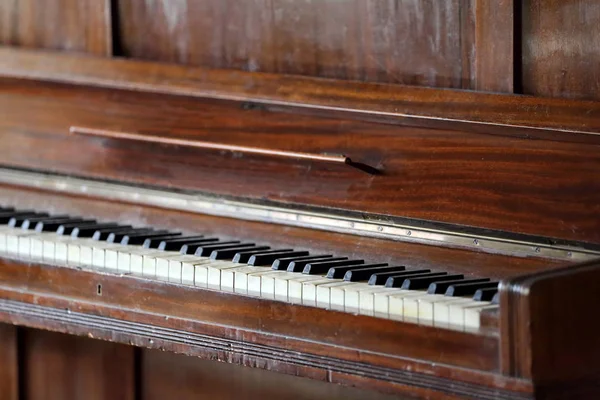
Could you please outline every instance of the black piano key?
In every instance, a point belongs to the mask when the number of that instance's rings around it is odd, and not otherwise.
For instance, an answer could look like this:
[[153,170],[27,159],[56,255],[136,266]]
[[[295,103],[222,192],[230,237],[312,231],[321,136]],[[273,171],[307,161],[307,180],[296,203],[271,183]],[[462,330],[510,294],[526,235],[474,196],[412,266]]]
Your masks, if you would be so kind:
[[428,288],[428,294],[444,294],[449,286],[455,284],[474,283],[489,282],[489,278],[477,278],[475,279],[462,279],[446,281],[439,281],[431,283]]
[[137,234],[150,234],[157,231],[149,228],[133,228],[129,230],[116,230],[110,233],[106,238],[106,242],[111,243],[120,243],[125,236]]
[[341,279],[350,271],[358,269],[374,269],[389,266],[385,263],[380,264],[369,264],[345,266],[335,267],[330,268],[327,273],[326,277],[332,279]]
[[408,290],[422,290],[427,289],[431,283],[438,282],[464,279],[464,275],[460,274],[453,274],[436,277],[410,277],[404,280],[401,289]]
[[349,266],[364,265],[364,260],[342,260],[340,261],[326,261],[316,262],[314,261],[307,264],[303,270],[303,274],[316,275],[326,275],[330,268],[337,267]]
[[73,222],[83,221],[83,218],[66,218],[57,220],[49,221],[38,221],[35,225],[33,229],[37,232],[56,232],[61,225]]
[[492,304],[498,305],[499,303],[500,298],[499,296],[499,292],[497,292],[493,297],[491,303],[492,301]]
[[473,296],[478,289],[497,288],[499,282],[483,282],[481,283],[474,283],[458,284],[449,286],[445,293],[446,296],[458,297],[465,296]]
[[205,237],[202,235],[195,236],[178,236],[170,238],[161,239],[151,238],[146,239],[141,247],[147,248],[151,248],[158,249],[162,242],[175,241],[179,241],[180,243],[178,251],[182,244],[181,241],[185,243],[203,239]]
[[67,215],[52,215],[54,216],[42,217],[37,217],[25,218],[21,221],[20,226],[23,229],[27,230],[31,229],[35,229],[38,222],[48,222],[65,221],[71,218]]
[[[252,253],[245,259],[247,260],[252,254],[256,254],[262,251],[267,251],[271,248],[267,246],[246,247],[242,246],[237,248],[224,249],[220,250],[215,250],[211,253],[210,258],[214,260],[232,260],[236,258],[240,259],[244,258],[245,254],[248,252]],[[238,262],[245,262],[243,261],[235,261]]]
[[383,285],[386,283],[387,279],[393,276],[410,276],[420,274],[432,273],[429,269],[422,269],[420,270],[414,270],[394,271],[388,272],[374,273],[369,277],[368,284],[371,285]]
[[86,219],[78,221],[61,224],[57,229],[56,232],[59,235],[70,235],[75,228],[83,226],[91,226],[97,224],[96,220],[91,219],[87,220],[84,220]]
[[[134,229],[141,229],[139,228],[135,228],[129,225],[119,226],[115,228],[104,228],[96,229],[93,234],[91,238],[98,241],[107,241],[111,233],[115,233],[115,234],[123,232],[128,232]],[[84,229],[88,229],[86,226]]]
[[146,239],[151,238],[156,238],[165,239],[174,237],[181,236],[181,233],[174,232],[170,232],[165,230],[159,230],[146,233],[135,233],[130,235],[126,235],[121,239],[120,244],[123,245],[140,245],[144,243]]
[[399,273],[405,270],[405,266],[388,266],[385,264],[387,266],[378,267],[374,267],[351,269],[347,271],[343,277],[345,281],[356,282],[364,281],[368,281],[370,277],[374,274],[379,273]]
[[292,262],[299,261],[322,260],[334,257],[331,255],[308,255],[306,256],[294,256],[278,258],[273,261],[272,268],[274,270],[287,270],[289,266]]
[[71,234],[72,237],[87,238],[93,238],[95,233],[98,231],[105,231],[109,233],[117,229],[130,229],[133,227],[129,225],[121,225],[114,223],[104,223],[91,226],[83,226],[74,228]]
[[306,251],[297,251],[289,250],[291,251],[279,250],[275,250],[277,251],[268,252],[252,255],[248,261],[248,264],[254,266],[263,266],[272,265],[277,259],[284,258],[289,258],[307,256],[310,254]]
[[312,262],[331,261],[340,261],[347,260],[347,257],[327,257],[323,260],[315,259],[310,259],[298,260],[290,262],[287,269],[288,272],[293,272],[302,273],[306,265]]
[[23,220],[27,218],[42,217],[46,217],[49,215],[45,213],[22,213],[24,214],[19,213],[15,213],[4,223],[11,227],[16,227],[18,223],[19,225]]
[[5,207],[0,207],[0,213],[7,212],[13,212],[16,210],[12,207],[8,207],[9,206]]
[[178,251],[182,254],[194,254],[197,248],[207,244],[215,243],[219,242],[219,238],[206,238],[204,239],[196,240],[189,242],[183,241],[179,242],[175,241],[161,241],[158,247],[158,250],[165,251]]
[[10,220],[11,218],[26,215],[35,216],[36,212],[33,210],[18,210],[14,211],[10,211],[2,212],[0,214],[0,224],[7,224]]
[[494,297],[498,292],[498,288],[497,287],[495,288],[494,288],[477,289],[473,297],[473,300],[478,301],[492,301]]
[[406,275],[408,274],[403,274],[395,275],[388,277],[385,283],[385,287],[392,287],[401,288],[405,280],[410,278],[425,277],[440,277],[448,274],[444,272],[429,272],[429,273]]
[[224,250],[234,248],[247,248],[255,246],[255,243],[242,243],[238,241],[233,241],[229,242],[220,242],[213,244],[209,244],[203,245],[197,248],[194,255],[199,256],[203,256],[207,257],[212,254],[213,251],[218,250]]
[[[235,255],[232,261],[240,263],[245,263],[249,264],[250,259],[256,256],[263,257],[268,257],[270,254],[277,258],[277,255],[293,253],[293,249],[279,249],[277,250],[255,251],[248,250],[250,251],[244,251]],[[262,265],[268,265],[272,263],[268,262]]]

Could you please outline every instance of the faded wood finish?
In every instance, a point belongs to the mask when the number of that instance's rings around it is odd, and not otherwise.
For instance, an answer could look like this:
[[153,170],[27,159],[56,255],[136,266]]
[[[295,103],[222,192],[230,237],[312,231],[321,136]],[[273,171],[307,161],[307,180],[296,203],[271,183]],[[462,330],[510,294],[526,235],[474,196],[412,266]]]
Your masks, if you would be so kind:
[[200,234],[212,235],[232,240],[246,240],[270,246],[274,248],[292,248],[318,254],[331,254],[357,259],[363,259],[373,263],[385,262],[393,265],[400,264],[415,268],[427,268],[500,279],[514,276],[520,273],[538,271],[563,266],[565,262],[544,259],[512,257],[485,253],[362,237],[331,232],[323,232],[288,226],[281,226],[235,219],[208,216],[122,203],[109,202],[83,196],[79,197],[7,187],[0,187],[0,205],[9,205],[46,211],[57,214],[65,213],[95,218],[107,221],[119,221],[136,226],[146,226]]
[[[596,134],[600,133],[600,104],[596,102],[484,93],[333,80],[287,75],[211,69],[120,59],[112,60],[68,54],[47,53],[0,47],[0,74],[4,76],[69,83],[216,99],[247,101],[249,106],[258,106],[322,116],[382,122],[388,124],[439,128],[508,136],[596,143],[600,141]],[[574,132],[589,133],[595,135],[578,135]]]
[[19,355],[23,361],[22,371],[26,371],[23,386],[26,391],[23,398],[34,400],[76,400],[80,399],[99,400],[111,400],[115,399],[134,400],[134,381],[133,348],[117,344],[97,341],[86,338],[35,330],[23,330],[23,354]]
[[204,360],[150,350],[142,352],[141,382],[144,384],[141,391],[143,400],[160,400],[171,398],[182,400],[198,400],[198,394],[202,392],[202,398],[219,399],[252,399],[265,398],[276,400],[296,399],[301,400],[317,399],[350,400],[359,400],[367,398],[375,400],[389,400],[399,398],[371,391],[366,391],[328,383],[275,373],[275,372]]
[[[209,67],[377,82],[399,83],[424,86],[510,91],[512,86],[512,1],[503,1],[496,6],[477,0],[447,0],[440,2],[413,0],[383,1],[379,0],[321,1],[259,0],[164,1],[120,0],[118,9],[120,46],[127,57]],[[489,40],[500,39],[490,52]],[[488,26],[498,33],[492,33]]]
[[523,69],[522,80],[524,93],[544,96],[563,97],[600,100],[600,3],[595,0],[524,0],[522,6],[523,21],[522,56]]
[[598,334],[597,308],[600,303],[600,261],[595,261],[562,269],[526,275],[508,281],[501,286],[501,306],[502,368],[505,373],[532,380],[536,396],[545,399],[579,398],[584,399],[597,398],[600,394],[600,369],[597,361],[600,356],[600,338]]
[[112,50],[111,15],[110,0],[8,0],[0,2],[0,44],[20,47],[88,53],[101,56],[111,56]]
[[[210,188],[210,193],[298,204],[340,208],[383,215],[399,216],[600,243],[600,220],[592,217],[600,212],[600,153],[597,146],[496,136],[458,131],[412,128],[329,118],[319,118],[260,109],[246,109],[238,102],[198,100],[180,97],[9,80],[3,80],[0,98],[0,154],[3,164],[121,181],[204,191]],[[261,144],[270,149],[311,153],[345,154],[354,160],[382,169],[382,175],[375,176],[344,166],[340,167],[254,156],[234,157],[229,154],[124,141],[71,136],[68,128],[78,126],[246,146]]]
[[8,400],[17,400],[19,397],[19,391],[18,353],[17,337],[18,333],[17,327],[10,325],[0,324],[0,393],[3,399]]
[[[41,328],[196,356],[335,383],[396,394],[410,394],[433,398],[454,398],[462,396],[486,399],[505,399],[528,398],[531,388],[527,381],[497,375],[498,341],[496,337],[479,334],[456,332],[359,316],[204,290],[191,289],[180,286],[129,277],[94,273],[73,269],[12,262],[0,259],[2,280],[0,291],[0,320],[36,328]],[[97,295],[96,284],[102,284],[102,296]]]

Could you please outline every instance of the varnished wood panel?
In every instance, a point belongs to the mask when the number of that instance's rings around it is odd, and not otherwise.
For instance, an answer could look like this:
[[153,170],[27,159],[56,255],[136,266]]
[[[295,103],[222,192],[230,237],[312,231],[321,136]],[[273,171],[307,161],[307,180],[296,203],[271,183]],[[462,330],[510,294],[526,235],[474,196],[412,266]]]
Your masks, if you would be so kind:
[[522,15],[523,36],[522,40],[523,72],[522,81],[524,93],[545,96],[591,99],[600,99],[600,3],[596,0],[524,0]]
[[[510,91],[511,72],[504,67],[487,68],[486,63],[509,66],[512,62],[512,21],[504,6],[509,0],[490,7],[489,2],[452,0],[437,1],[425,0],[328,0],[324,1],[256,0],[161,1],[139,0],[119,0],[119,13],[121,46],[125,55],[130,57],[212,67],[368,81],[401,83],[436,87],[479,88],[502,91]],[[493,53],[488,51],[490,39],[498,39]],[[488,25],[500,32],[494,37],[485,30]],[[472,14],[465,18],[466,9],[472,5]],[[474,58],[490,59],[479,64]]]
[[225,99],[249,102],[248,107],[264,107],[307,114],[399,125],[438,128],[507,136],[599,143],[596,133],[600,133],[600,102],[486,93],[471,91],[437,89],[402,85],[370,83],[287,75],[212,69],[127,59],[114,60],[66,53],[53,53],[0,47],[0,76],[96,86],[213,99]]
[[182,400],[203,399],[264,399],[277,400],[296,399],[300,400],[317,399],[338,399],[357,400],[362,399],[385,400],[398,399],[398,397],[346,387],[335,384],[275,373],[268,371],[223,363],[150,350],[145,350],[142,355],[141,377],[143,400],[161,400],[169,398]]
[[24,330],[22,353],[21,357],[24,363],[22,370],[26,371],[23,386],[26,391],[25,397],[29,400],[76,400],[80,399],[95,400],[134,400],[134,379],[133,348],[85,338],[35,330]]
[[[204,191],[216,194],[332,207],[384,215],[392,215],[600,243],[600,173],[600,153],[595,145],[518,138],[439,129],[410,128],[329,118],[318,118],[259,109],[248,109],[235,102],[200,100],[179,97],[110,90],[4,81],[0,98],[0,153],[4,164],[109,179]],[[209,151],[116,140],[69,136],[71,125],[237,145],[262,146],[269,149],[321,153],[345,154],[355,160],[381,169],[382,174],[374,176],[345,166],[333,167],[301,161],[247,156],[241,157]]]
[[112,54],[112,41],[110,9],[110,0],[2,0],[0,4],[0,44],[30,48],[39,48],[55,50],[91,53],[97,55],[105,56]]
[[18,381],[19,377],[18,370],[18,362],[17,327],[10,325],[0,324],[0,395],[2,399],[9,400],[18,400]]

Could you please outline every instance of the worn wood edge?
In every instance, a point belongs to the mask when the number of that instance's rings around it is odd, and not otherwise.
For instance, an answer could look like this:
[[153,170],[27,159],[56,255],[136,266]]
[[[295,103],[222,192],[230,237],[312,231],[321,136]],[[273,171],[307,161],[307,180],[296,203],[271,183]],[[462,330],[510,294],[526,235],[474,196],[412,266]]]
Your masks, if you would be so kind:
[[[570,382],[548,382],[546,377],[537,376],[536,369],[541,364],[532,350],[533,343],[542,339],[537,336],[536,331],[540,330],[533,303],[551,304],[548,292],[541,294],[538,288],[551,281],[560,281],[564,282],[564,278],[577,276],[593,272],[600,276],[600,259],[594,260],[558,269],[537,272],[515,277],[501,282],[499,289],[500,295],[500,319],[499,317],[501,363],[500,368],[504,375],[512,376],[531,381],[536,392],[543,392],[543,398],[587,398],[587,396],[600,394],[600,388],[597,378],[591,377],[586,377]],[[560,320],[552,320],[551,329],[567,329],[571,330],[594,329],[594,326],[562,326]],[[593,315],[597,308],[597,303],[588,303],[588,315]],[[564,287],[565,293],[579,288]],[[597,344],[596,352],[600,351],[600,339]],[[583,313],[582,309],[578,308],[572,312]],[[569,302],[569,297],[565,296],[564,301]]]
[[513,129],[518,136],[557,139],[553,134],[564,133],[572,139],[574,133],[585,134],[583,140],[596,140],[600,132],[600,102],[558,99],[467,91],[360,82],[297,76],[190,67],[127,59],[104,58],[82,55],[28,50],[0,46],[0,75],[6,77],[32,79],[142,91],[258,103],[273,106],[290,107],[331,117],[338,113],[346,117],[404,125],[464,129],[484,127],[484,133],[506,135]]
[[[280,348],[205,335],[192,332],[194,325],[188,321],[180,321],[181,329],[164,328],[160,326],[160,320],[166,317],[155,315],[145,315],[141,312],[131,311],[138,318],[127,320],[104,316],[112,314],[123,314],[122,310],[96,304],[75,301],[65,298],[51,297],[41,294],[27,294],[20,292],[12,292],[0,287],[0,321],[28,327],[84,336],[91,338],[188,355],[216,361],[231,363],[330,382],[393,393],[412,393],[415,388],[432,394],[442,392],[446,395],[461,397],[466,396],[484,399],[513,398],[530,398],[529,383],[521,380],[501,379],[488,374],[471,377],[470,381],[459,381],[454,378],[427,373],[409,368],[401,369],[377,366],[369,363],[368,359],[363,362],[351,362],[321,354],[301,353]],[[147,322],[135,322],[143,319]]]

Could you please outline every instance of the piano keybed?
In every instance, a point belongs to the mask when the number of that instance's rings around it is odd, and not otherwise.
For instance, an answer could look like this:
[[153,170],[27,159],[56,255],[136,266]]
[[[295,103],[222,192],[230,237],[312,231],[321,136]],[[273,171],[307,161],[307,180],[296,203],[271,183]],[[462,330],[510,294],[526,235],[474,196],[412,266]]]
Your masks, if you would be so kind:
[[485,278],[474,278],[427,269],[417,269],[401,265],[376,264],[328,254],[311,254],[306,251],[288,248],[272,249],[268,246],[198,234],[186,235],[180,232],[108,222],[65,215],[52,215],[32,210],[18,210],[8,207],[0,208],[0,255],[20,259],[136,276],[203,288],[334,310],[451,329],[476,330],[480,328],[481,312],[498,309],[498,282]]

